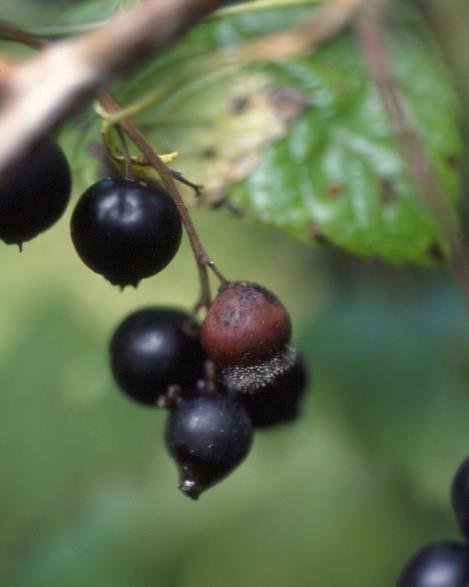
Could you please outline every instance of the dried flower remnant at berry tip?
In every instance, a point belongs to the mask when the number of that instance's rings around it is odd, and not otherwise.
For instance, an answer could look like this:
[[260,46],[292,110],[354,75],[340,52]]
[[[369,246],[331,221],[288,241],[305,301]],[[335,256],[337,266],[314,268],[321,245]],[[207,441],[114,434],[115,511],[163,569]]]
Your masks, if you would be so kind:
[[172,408],[167,421],[165,439],[168,450],[176,462],[179,469],[180,483],[179,487],[184,494],[193,499],[198,499],[200,494],[229,475],[246,457],[251,447],[253,438],[253,426],[246,409],[233,398],[216,393],[200,393],[181,397]]
[[263,387],[255,393],[233,392],[233,389],[229,389],[229,393],[233,394],[245,407],[255,428],[268,429],[295,421],[298,417],[301,401],[310,383],[310,378],[305,362],[299,356],[294,365],[287,371],[281,374],[270,384]]

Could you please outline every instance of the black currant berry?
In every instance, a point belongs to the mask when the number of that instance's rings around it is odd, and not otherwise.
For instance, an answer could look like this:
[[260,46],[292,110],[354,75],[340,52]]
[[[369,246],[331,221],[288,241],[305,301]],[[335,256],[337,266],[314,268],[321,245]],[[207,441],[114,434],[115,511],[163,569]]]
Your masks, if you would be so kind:
[[290,339],[291,327],[288,313],[276,296],[262,286],[250,282],[242,281],[224,285],[210,307],[201,329],[201,342],[208,356],[215,364],[223,367],[235,365],[252,365],[270,358],[283,349]]
[[462,532],[465,537],[469,539],[469,457],[461,465],[456,473],[452,484],[451,493],[451,497],[453,508],[459,523]]
[[15,169],[5,182],[0,185],[0,237],[6,244],[22,244],[49,228],[62,216],[69,200],[71,189],[71,174],[67,160],[62,150],[54,142],[47,142],[39,145],[33,150],[19,168]]
[[137,285],[141,279],[156,274],[169,264],[175,255],[181,242],[182,230],[180,215],[170,196],[161,188],[128,178],[104,178],[90,187],[81,197],[73,213],[71,224],[72,240],[80,257],[91,269],[107,278],[111,283],[123,287],[127,285]]
[[307,372],[304,364],[299,358],[290,369],[277,377],[274,382],[262,388],[255,393],[237,393],[236,398],[243,404],[256,428],[266,428],[294,421],[298,415],[298,406],[301,398],[305,391],[307,383]]
[[169,451],[178,464],[180,475],[180,489],[191,498],[197,499],[201,493],[227,476],[246,457],[252,444],[253,432],[251,421],[244,407],[232,398],[215,393],[206,393],[194,395],[182,396],[173,408],[168,418],[166,429],[166,443]]
[[177,385],[183,388],[193,388],[199,379],[203,377],[204,355],[199,339],[196,326],[192,323],[189,315],[179,310],[154,307],[149,307],[133,313],[124,319],[113,334],[110,344],[110,360],[112,373],[121,389],[133,399],[144,404],[155,405],[167,392],[170,385]]
[[420,550],[408,563],[401,574],[397,587],[469,587],[469,547],[464,544],[441,541],[428,546]]

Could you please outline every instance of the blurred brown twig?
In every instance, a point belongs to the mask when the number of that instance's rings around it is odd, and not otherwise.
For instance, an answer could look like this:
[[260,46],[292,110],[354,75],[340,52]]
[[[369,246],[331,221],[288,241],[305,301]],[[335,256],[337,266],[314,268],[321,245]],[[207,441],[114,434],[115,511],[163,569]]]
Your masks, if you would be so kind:
[[435,216],[443,236],[449,244],[451,262],[464,300],[469,306],[469,260],[464,241],[464,236],[457,216],[449,204],[441,190],[440,183],[429,161],[420,137],[410,122],[401,94],[398,83],[393,73],[393,65],[386,39],[385,18],[386,0],[374,0],[369,9],[362,12],[357,20],[357,32],[365,61],[387,111],[411,179],[419,190],[424,201],[431,213]]
[[[0,111],[0,136],[9,138],[0,142],[0,174],[21,157],[36,140],[43,136],[68,115],[96,94],[97,90],[113,76],[135,62],[148,56],[150,51],[162,48],[179,36],[200,18],[221,5],[223,0],[146,0],[121,13],[97,30],[71,40],[56,43],[45,48],[36,55],[14,69],[4,81],[2,89],[2,107]],[[24,32],[23,38],[15,39],[30,45],[33,37]]]

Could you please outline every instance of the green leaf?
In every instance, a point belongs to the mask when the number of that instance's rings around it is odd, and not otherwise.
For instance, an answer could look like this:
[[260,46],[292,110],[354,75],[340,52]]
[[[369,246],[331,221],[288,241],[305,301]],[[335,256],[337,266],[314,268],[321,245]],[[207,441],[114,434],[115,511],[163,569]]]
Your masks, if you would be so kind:
[[45,20],[47,24],[38,26],[36,22],[31,31],[40,36],[53,37],[59,37],[74,34],[82,33],[101,25],[119,11],[135,3],[137,0],[83,0],[74,4],[58,16],[55,14],[53,19]]
[[[351,33],[344,33],[313,53],[277,63],[224,67],[224,49],[295,24],[311,12],[311,4],[300,5],[296,0],[269,8],[236,7],[236,11],[205,22],[170,50],[112,90],[123,105],[146,99],[151,103],[134,118],[158,152],[180,151],[180,157],[174,165],[192,180],[206,185],[207,202],[226,198],[246,216],[307,242],[324,241],[354,254],[397,263],[435,264],[448,249],[435,221],[409,177],[386,112],[364,64],[356,39]],[[441,59],[418,14],[396,2],[389,26],[389,39],[396,75],[410,121],[419,134],[448,204],[454,207],[461,191],[456,166],[462,148],[458,130],[458,102]]]
[[[231,191],[233,201],[254,216],[305,240],[313,238],[324,240],[355,254],[400,263],[432,264],[434,255],[446,247],[438,233],[435,221],[425,208],[417,191],[411,182],[380,98],[361,61],[355,41],[351,36],[344,36],[312,56],[268,67],[285,83],[309,92],[311,107],[292,125],[288,134],[266,151],[253,173],[246,180],[234,186]],[[453,164],[460,154],[460,141],[457,129],[457,104],[442,65],[427,39],[400,27],[392,28],[390,39],[396,74],[409,117],[420,136],[448,201],[455,204],[459,195],[459,179]]]

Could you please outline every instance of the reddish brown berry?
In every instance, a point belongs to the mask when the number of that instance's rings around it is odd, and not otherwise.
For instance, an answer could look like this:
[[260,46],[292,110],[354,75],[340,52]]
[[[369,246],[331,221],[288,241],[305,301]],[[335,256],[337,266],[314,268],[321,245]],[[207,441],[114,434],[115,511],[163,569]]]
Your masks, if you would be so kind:
[[217,365],[223,367],[253,365],[267,360],[282,351],[290,340],[291,328],[289,315],[284,307],[274,294],[260,285],[251,282],[241,281],[222,286],[218,295],[210,307],[201,329],[201,342],[209,358]]

